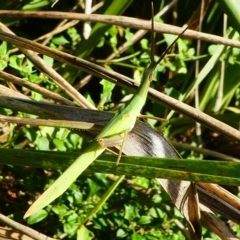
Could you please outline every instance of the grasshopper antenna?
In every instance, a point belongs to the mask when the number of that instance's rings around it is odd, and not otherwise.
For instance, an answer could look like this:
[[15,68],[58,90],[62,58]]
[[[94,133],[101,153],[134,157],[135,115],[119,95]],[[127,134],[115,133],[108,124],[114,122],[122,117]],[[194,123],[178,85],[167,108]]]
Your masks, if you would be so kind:
[[[177,41],[184,33],[189,27],[188,25],[176,38],[171,44],[162,54],[155,64],[155,67],[161,62],[166,55],[171,49],[175,44]],[[152,48],[151,50],[151,54],[153,52]],[[153,58],[151,55],[151,59],[153,62],[152,58]],[[153,27],[153,22],[152,25]]]

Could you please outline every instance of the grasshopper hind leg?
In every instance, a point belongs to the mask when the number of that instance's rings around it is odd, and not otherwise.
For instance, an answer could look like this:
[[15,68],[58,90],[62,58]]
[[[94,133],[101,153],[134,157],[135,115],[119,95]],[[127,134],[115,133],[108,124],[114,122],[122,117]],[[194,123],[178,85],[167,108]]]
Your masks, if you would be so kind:
[[119,152],[118,157],[116,162],[115,173],[117,172],[118,166],[119,165],[123,150],[124,145],[127,135],[128,132],[125,131],[123,134],[123,136],[121,146]]
[[120,146],[118,157],[116,163],[116,171],[119,164],[123,150],[124,144],[125,143],[128,132],[129,131],[126,131],[117,136],[115,136],[111,138],[101,138],[97,140],[98,144],[102,147],[113,147],[117,145],[121,145]]

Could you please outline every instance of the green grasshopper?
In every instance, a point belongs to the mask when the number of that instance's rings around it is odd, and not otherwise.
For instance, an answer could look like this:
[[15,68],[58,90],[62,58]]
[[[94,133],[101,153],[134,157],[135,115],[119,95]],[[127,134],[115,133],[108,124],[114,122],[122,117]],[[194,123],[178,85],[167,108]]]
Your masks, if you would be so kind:
[[151,82],[153,78],[154,71],[157,66],[184,32],[188,29],[186,27],[183,31],[167,49],[160,57],[155,63],[154,58],[154,47],[153,40],[154,22],[152,17],[152,33],[151,56],[151,60],[150,64],[146,69],[143,74],[141,83],[137,91],[131,100],[116,113],[113,117],[102,130],[93,141],[85,150],[64,172],[30,207],[24,216],[24,218],[28,217],[34,213],[45,207],[65,192],[68,188],[87,167],[101,154],[105,151],[107,147],[112,146],[109,142],[111,142],[115,138],[119,138],[121,135],[122,141],[120,152],[118,157],[117,164],[118,164],[121,154],[125,138],[134,126],[137,118],[140,112],[146,101],[149,87]]

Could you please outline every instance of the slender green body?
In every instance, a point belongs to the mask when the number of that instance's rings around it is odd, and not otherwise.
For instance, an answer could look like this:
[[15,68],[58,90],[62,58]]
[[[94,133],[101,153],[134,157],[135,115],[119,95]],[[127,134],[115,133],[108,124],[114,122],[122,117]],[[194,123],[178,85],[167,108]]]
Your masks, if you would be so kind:
[[143,75],[141,84],[133,98],[122,108],[120,109],[103,129],[97,136],[87,149],[74,161],[54,183],[38,198],[28,210],[24,216],[25,218],[45,207],[65,192],[69,187],[86,168],[107,148],[101,146],[98,142],[99,139],[110,138],[122,133],[126,133],[130,131],[134,127],[137,117],[145,103],[149,87],[156,64],[153,61],[145,71]]

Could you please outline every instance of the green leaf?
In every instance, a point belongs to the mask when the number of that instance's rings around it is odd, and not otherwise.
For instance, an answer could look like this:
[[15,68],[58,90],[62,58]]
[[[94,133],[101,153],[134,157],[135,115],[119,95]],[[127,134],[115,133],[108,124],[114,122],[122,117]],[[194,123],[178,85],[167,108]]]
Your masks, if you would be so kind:
[[174,41],[176,37],[174,35],[170,34],[163,34],[165,40],[168,46],[170,46],[170,44]]
[[160,203],[162,200],[162,196],[159,194],[154,194],[152,198],[152,201],[155,203]]
[[63,228],[64,226],[64,232],[71,236],[73,236],[76,232],[79,226],[79,224],[77,223],[71,223],[65,222]]
[[23,7],[22,10],[36,10],[43,7],[50,5],[54,2],[53,1],[45,0],[34,0],[32,1],[28,4]]
[[38,139],[38,143],[37,143],[39,150],[49,150],[49,140],[45,137],[41,137]]
[[32,72],[33,64],[28,60],[24,61],[25,59],[24,57],[20,57],[16,55],[14,55],[10,57],[10,60],[9,65],[13,68],[19,71],[22,75],[22,76],[26,77],[24,76],[29,76]]
[[66,151],[67,150],[65,144],[63,140],[60,140],[55,138],[54,140],[53,138],[53,142],[55,146],[56,146],[59,151]]
[[131,221],[137,218],[140,218],[139,211],[138,213],[139,209],[138,210],[137,206],[129,205],[124,205],[125,212],[124,217],[126,219],[130,221]]
[[49,67],[53,67],[54,61],[54,59],[48,56],[44,55],[43,58],[43,59],[47,64]]
[[90,240],[94,238],[94,234],[90,231],[83,225],[77,232],[77,240],[84,240],[82,239],[86,240]]
[[67,32],[69,36],[74,43],[72,44],[76,45],[81,39],[81,36],[80,35],[76,29],[77,28],[72,27],[68,29],[67,28]]
[[19,70],[21,70],[21,66],[23,59],[18,57],[17,55],[12,55],[14,56],[10,56],[10,57],[9,61],[10,59],[9,65],[13,68]]
[[60,128],[58,132],[57,133],[57,138],[63,141],[66,141],[66,139],[70,132],[70,130],[65,128]]
[[28,79],[30,79],[28,80],[34,83],[39,84],[44,80],[44,79],[45,78],[36,74],[31,74]]
[[5,69],[8,65],[8,56],[9,54],[7,52],[7,44],[6,42],[2,42],[2,44],[0,46],[0,70],[1,70]]
[[73,145],[74,149],[76,149],[79,144],[80,138],[80,136],[78,134],[74,133],[70,133],[70,138],[71,142]]
[[166,90],[166,94],[176,99],[178,99],[182,97],[182,94],[178,91],[172,87],[171,88],[167,88]]
[[78,221],[79,215],[74,212],[74,213],[67,217],[67,222],[70,223],[76,223]]
[[146,238],[143,238],[143,236],[137,233],[135,233],[131,235],[129,239],[132,240],[142,240]]
[[53,206],[51,210],[60,217],[64,216],[69,210],[65,205],[61,204],[62,205],[57,205]]
[[111,101],[112,92],[115,86],[116,85],[106,80],[102,80],[100,83],[103,87],[103,93],[101,95],[101,100],[98,106],[98,108],[102,108],[104,105],[106,103],[110,101]]
[[139,224],[143,225],[151,223],[152,219],[150,216],[141,216],[138,222]]
[[147,50],[149,50],[149,45],[148,40],[144,38],[144,40],[143,38],[140,42],[142,49]]
[[135,177],[134,180],[134,184],[139,186],[143,188],[147,188],[145,189],[149,188],[149,179],[141,177]]
[[101,190],[101,185],[98,184],[98,182],[96,182],[89,178],[88,180],[87,178],[88,186],[89,184],[90,191],[89,195],[93,195],[94,194],[98,191],[99,191],[100,188]]
[[6,53],[7,55],[7,42],[3,41],[1,45],[0,46],[0,55],[1,57],[5,55]]
[[127,41],[129,45],[133,45],[132,44],[133,33],[129,30],[131,29],[128,28],[124,29],[125,37],[125,38]]
[[62,45],[69,44],[69,42],[65,37],[61,36],[57,37],[56,37],[52,39],[52,43],[58,45]]
[[116,234],[117,238],[123,238],[127,236],[127,233],[121,228],[122,229],[118,229]]
[[28,218],[27,223],[30,225],[32,225],[41,221],[47,217],[48,213],[46,210],[40,209],[42,210],[40,210],[34,214],[32,215],[30,215],[32,216]]

